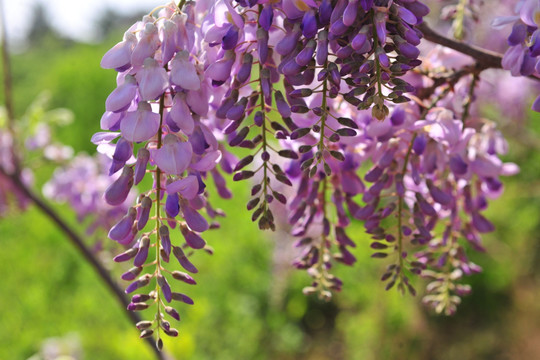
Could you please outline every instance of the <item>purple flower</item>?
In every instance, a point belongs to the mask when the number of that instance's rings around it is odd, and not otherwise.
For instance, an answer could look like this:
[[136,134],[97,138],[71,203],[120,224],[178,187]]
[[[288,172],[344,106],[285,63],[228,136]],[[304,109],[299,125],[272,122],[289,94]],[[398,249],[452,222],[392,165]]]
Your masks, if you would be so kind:
[[191,144],[188,142],[181,142],[179,138],[172,134],[167,134],[163,140],[163,147],[151,150],[151,158],[159,168],[167,174],[180,175],[186,170],[190,163],[193,154]]
[[143,102],[139,102],[137,110],[128,112],[122,120],[120,125],[120,129],[124,138],[129,141],[134,142],[140,142],[148,140],[154,136],[157,132],[159,127],[159,114],[153,113],[150,104]]

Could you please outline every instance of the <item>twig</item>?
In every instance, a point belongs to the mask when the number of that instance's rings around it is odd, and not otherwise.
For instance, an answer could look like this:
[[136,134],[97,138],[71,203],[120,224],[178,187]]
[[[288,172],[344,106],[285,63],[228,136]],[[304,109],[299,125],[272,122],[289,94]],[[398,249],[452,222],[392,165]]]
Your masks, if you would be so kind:
[[498,53],[461,42],[456,41],[439,34],[433,30],[424,22],[417,27],[423,34],[425,39],[434,43],[442,45],[467,55],[475,59],[479,67],[483,69],[492,68],[502,68],[501,61],[502,63],[502,56]]

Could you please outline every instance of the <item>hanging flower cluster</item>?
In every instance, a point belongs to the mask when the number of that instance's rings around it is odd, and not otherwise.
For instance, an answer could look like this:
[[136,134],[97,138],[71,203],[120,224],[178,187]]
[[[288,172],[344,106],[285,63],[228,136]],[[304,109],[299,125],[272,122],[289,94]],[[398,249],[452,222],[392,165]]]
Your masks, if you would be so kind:
[[[179,312],[169,304],[172,300],[193,304],[189,296],[172,291],[172,279],[195,285],[193,277],[168,264],[172,254],[187,273],[198,272],[189,256],[197,249],[211,250],[200,235],[214,225],[207,220],[221,214],[208,203],[207,183],[211,177],[221,197],[230,198],[222,172],[233,175],[233,181],[251,181],[251,197],[246,207],[260,229],[276,229],[276,202],[287,215],[300,252],[293,266],[307,271],[314,281],[304,291],[328,299],[344,285],[331,271],[336,263],[354,265],[355,236],[345,230],[352,221],[361,220],[372,239],[373,257],[390,261],[382,279],[387,287],[416,294],[410,278],[415,274],[432,279],[424,300],[438,312],[454,313],[460,297],[468,292],[468,286],[458,283],[462,276],[481,270],[467,258],[466,249],[483,250],[480,235],[493,230],[493,225],[482,215],[490,200],[502,192],[500,177],[517,173],[516,165],[502,163],[498,156],[505,153],[507,144],[489,121],[466,122],[472,97],[457,108],[447,105],[456,82],[433,85],[426,79],[432,69],[419,70],[421,33],[417,27],[430,10],[418,0],[227,0],[171,3],[159,8],[132,26],[121,41],[104,55],[101,66],[118,71],[116,89],[108,96],[100,127],[107,132],[97,133],[92,140],[113,158],[108,174],[121,174],[105,191],[105,200],[113,206],[124,202],[134,184],[145,189],[124,217],[110,229],[109,237],[128,248],[114,260],[134,265],[121,278],[130,282],[125,292],[134,294],[129,311],[156,307],[155,319],[138,323],[142,338],[156,333],[161,349],[160,331],[172,336],[177,335],[164,313],[179,321]],[[530,43],[532,26],[527,23],[524,34],[517,43]],[[238,160],[229,150],[241,147],[245,156]]]
[[[539,38],[540,32],[539,28],[540,24],[540,0],[520,0],[515,7],[516,16],[502,16],[495,19],[492,25],[497,28],[513,23],[512,30],[508,38],[508,43],[509,47],[504,55],[502,63],[503,68],[510,71],[513,76],[528,76],[533,75],[540,78],[540,42]],[[533,104],[532,109],[540,113],[540,95]]]

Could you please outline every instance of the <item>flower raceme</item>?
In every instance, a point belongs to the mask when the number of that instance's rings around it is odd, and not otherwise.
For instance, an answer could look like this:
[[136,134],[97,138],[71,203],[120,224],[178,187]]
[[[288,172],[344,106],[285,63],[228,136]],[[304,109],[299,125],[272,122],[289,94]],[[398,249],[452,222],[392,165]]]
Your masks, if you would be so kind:
[[[520,0],[515,7],[516,16],[502,16],[495,19],[492,24],[497,29],[509,24],[513,24],[511,32],[507,40],[509,47],[504,56],[502,62],[503,69],[509,70],[512,76],[528,76],[533,75],[540,78],[540,42],[539,38],[540,34],[540,0]],[[540,113],[540,95],[533,104],[532,109]]]
[[[480,235],[494,228],[482,214],[488,204],[487,199],[498,196],[503,189],[499,177],[516,173],[517,167],[500,161],[504,141],[489,122],[469,124],[455,110],[438,107],[438,102],[452,91],[450,84],[443,92],[424,93],[410,84],[412,72],[422,63],[418,47],[423,34],[417,28],[430,9],[418,0],[284,0],[280,1],[230,0],[171,3],[160,7],[129,28],[123,39],[103,56],[101,67],[117,70],[117,88],[109,95],[101,122],[102,131],[92,138],[113,160],[108,173],[118,176],[105,192],[105,200],[113,205],[123,203],[132,187],[150,186],[117,224],[110,229],[109,237],[127,248],[114,261],[133,263],[121,278],[130,282],[125,292],[136,292],[128,309],[136,311],[156,306],[155,319],[137,324],[142,337],[158,334],[158,347],[162,346],[160,331],[175,337],[179,332],[170,325],[167,315],[179,321],[179,312],[169,304],[172,300],[192,304],[190,297],[173,291],[173,280],[195,285],[190,273],[198,272],[190,257],[194,250],[212,251],[201,236],[203,232],[218,225],[208,220],[222,214],[210,205],[206,188],[210,176],[221,197],[231,197],[222,173],[233,174],[233,181],[251,181],[251,197],[246,206],[260,229],[275,229],[277,221],[272,212],[279,205],[286,212],[300,252],[293,266],[307,270],[314,282],[304,290],[328,299],[344,285],[331,271],[336,263],[354,265],[355,236],[347,233],[346,228],[353,220],[362,220],[372,241],[373,257],[391,261],[383,277],[388,289],[396,285],[400,290],[415,293],[410,277],[415,274],[434,279],[424,300],[438,311],[451,314],[467,287],[458,283],[462,276],[480,270],[466,255],[467,243],[474,249],[482,250]],[[239,160],[231,152],[235,146],[249,153]],[[186,272],[171,269],[171,254]]]

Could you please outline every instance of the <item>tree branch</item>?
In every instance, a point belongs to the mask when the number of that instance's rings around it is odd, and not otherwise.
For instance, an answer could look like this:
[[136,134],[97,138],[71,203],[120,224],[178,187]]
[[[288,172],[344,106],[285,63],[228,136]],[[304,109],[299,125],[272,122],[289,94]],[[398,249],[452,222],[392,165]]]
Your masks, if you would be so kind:
[[425,39],[432,42],[452,49],[469,56],[476,60],[479,68],[483,69],[494,68],[498,69],[502,68],[501,61],[502,63],[502,55],[498,54],[498,53],[461,42],[456,41],[439,34],[433,30],[424,22],[417,27],[423,34]]

